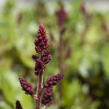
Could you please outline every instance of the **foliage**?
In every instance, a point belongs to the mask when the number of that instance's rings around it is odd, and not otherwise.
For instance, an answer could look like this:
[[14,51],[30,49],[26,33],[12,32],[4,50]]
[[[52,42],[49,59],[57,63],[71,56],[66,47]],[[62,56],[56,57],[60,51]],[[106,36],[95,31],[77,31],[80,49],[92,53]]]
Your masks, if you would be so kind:
[[[64,70],[65,76],[64,80],[62,82],[62,100],[60,101],[58,90],[58,87],[55,88],[55,92],[54,99],[58,103],[54,105],[47,108],[50,109],[58,109],[59,105],[62,104],[63,109],[109,109],[108,101],[109,103],[109,98],[108,94],[109,90],[109,47],[109,33],[108,29],[109,17],[109,12],[99,13],[94,10],[87,13],[91,16],[86,16],[81,9],[81,4],[80,0],[76,0],[76,1],[68,3],[69,10],[66,9],[67,5],[64,6],[68,16],[67,20],[64,25],[66,29],[62,37],[64,43],[63,52],[64,56],[67,52],[69,45],[72,50],[69,58],[63,61],[62,65],[64,66]],[[43,23],[47,29],[48,33],[47,34],[49,39],[51,40],[50,32],[53,32],[54,40],[50,41],[51,47],[50,49],[53,57],[52,61],[47,65],[45,72],[49,72],[45,75],[44,80],[46,80],[46,77],[50,75],[56,74],[60,71],[59,66],[59,49],[58,51],[60,34],[59,31],[59,27],[57,21],[56,13],[61,7],[62,3],[58,2],[54,2],[52,3],[48,2],[44,3],[40,1],[36,4],[34,4],[34,7],[24,9],[17,11],[16,8],[16,2],[13,0],[7,0],[7,1],[1,14],[0,15],[0,109],[15,109],[15,102],[17,99],[21,101],[22,106],[26,109],[31,109],[35,108],[33,104],[34,102],[29,95],[24,95],[24,93],[21,89],[18,80],[18,76],[23,76],[35,86],[34,81],[36,81],[33,72],[34,67],[34,63],[30,57],[35,53],[34,48],[34,44],[33,44],[36,33],[39,23]],[[51,13],[52,5],[54,6],[54,9]],[[41,8],[43,5],[43,9]]]

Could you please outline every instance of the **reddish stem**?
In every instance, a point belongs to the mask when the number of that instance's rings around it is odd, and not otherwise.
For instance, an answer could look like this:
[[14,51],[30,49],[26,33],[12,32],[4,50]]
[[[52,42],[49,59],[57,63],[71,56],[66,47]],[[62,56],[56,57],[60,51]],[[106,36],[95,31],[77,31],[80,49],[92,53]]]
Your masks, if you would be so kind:
[[37,98],[36,105],[36,109],[40,109],[40,105],[41,97],[42,83],[43,77],[43,72],[40,72],[38,79],[40,80],[38,80],[37,93]]

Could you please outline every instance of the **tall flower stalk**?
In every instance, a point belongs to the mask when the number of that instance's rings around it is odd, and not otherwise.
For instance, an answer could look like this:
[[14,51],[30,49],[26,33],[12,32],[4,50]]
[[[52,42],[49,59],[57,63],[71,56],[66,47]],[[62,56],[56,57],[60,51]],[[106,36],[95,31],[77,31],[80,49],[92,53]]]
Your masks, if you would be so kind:
[[[62,3],[61,6],[57,12],[56,11],[57,22],[59,30],[59,40],[57,48],[58,54],[58,59],[59,71],[63,73],[64,73],[66,67],[65,62],[66,59],[70,57],[70,52],[68,51],[72,51],[67,49],[69,49],[69,45],[64,39],[64,35],[67,29],[65,25],[66,22],[68,18],[68,15],[64,8],[64,6]],[[62,89],[63,91],[62,85],[63,85],[61,81],[58,88],[59,96],[60,101],[62,100],[63,95],[62,92],[63,94]],[[59,104],[59,105],[58,109],[62,109],[63,108],[61,102]],[[66,47],[67,51],[65,53],[65,49]]]
[[[58,61],[58,66],[60,73],[64,73],[65,72],[67,68],[66,61],[70,56],[72,51],[72,49],[68,42],[69,40],[69,38],[67,38],[67,41],[64,37],[67,31],[68,30],[66,25],[65,25],[68,20],[68,14],[65,9],[63,3],[62,4],[60,0],[60,6],[58,10],[56,12],[57,24],[59,31],[59,39],[60,40],[56,41],[54,35],[50,30],[50,37],[55,46],[54,47],[54,48],[57,52],[58,58],[57,63]],[[60,84],[58,86],[59,98],[59,102],[58,109],[62,109],[63,107],[61,101],[63,98],[63,90],[62,85],[63,85],[61,81]]]
[[[43,24],[40,24],[39,28],[38,33],[36,36],[35,43],[35,49],[38,54],[39,54],[38,56],[34,55],[32,57],[35,62],[35,74],[38,78],[37,87],[36,94],[34,90],[35,89],[33,89],[31,84],[29,83],[22,77],[19,78],[19,79],[23,92],[24,90],[26,95],[27,94],[31,95],[36,102],[36,109],[40,109],[45,109],[47,105],[52,104],[54,103],[53,98],[53,86],[55,86],[64,76],[64,74],[62,72],[58,74],[47,78],[47,79],[43,85],[43,82],[44,70],[45,69],[47,64],[48,64],[52,57],[50,54],[50,50],[48,50],[49,44],[46,34],[45,28],[44,28]],[[17,101],[16,104],[16,109],[21,109],[22,107],[19,101]],[[41,108],[41,103],[44,106]]]

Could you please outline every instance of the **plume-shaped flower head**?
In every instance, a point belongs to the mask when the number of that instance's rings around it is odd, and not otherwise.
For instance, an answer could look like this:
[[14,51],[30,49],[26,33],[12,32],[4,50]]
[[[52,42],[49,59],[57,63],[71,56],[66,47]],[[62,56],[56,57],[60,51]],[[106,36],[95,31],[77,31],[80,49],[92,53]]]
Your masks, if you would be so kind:
[[48,40],[46,34],[45,29],[43,25],[44,24],[40,24],[39,30],[37,36],[36,34],[37,39],[35,41],[35,48],[38,53],[41,53],[43,50],[48,48],[49,46]]
[[36,62],[35,67],[35,74],[38,75],[41,73],[42,73],[45,68],[47,63],[51,60],[52,56],[50,54],[50,50],[48,50],[49,45],[48,40],[45,29],[43,25],[44,24],[40,24],[38,32],[39,33],[35,36],[37,37],[35,40],[35,49],[38,54],[39,52],[39,57],[35,55],[32,56],[33,60]]
[[49,104],[53,102],[53,87],[48,87],[50,88],[45,88],[44,91],[41,101],[41,103],[45,105]]

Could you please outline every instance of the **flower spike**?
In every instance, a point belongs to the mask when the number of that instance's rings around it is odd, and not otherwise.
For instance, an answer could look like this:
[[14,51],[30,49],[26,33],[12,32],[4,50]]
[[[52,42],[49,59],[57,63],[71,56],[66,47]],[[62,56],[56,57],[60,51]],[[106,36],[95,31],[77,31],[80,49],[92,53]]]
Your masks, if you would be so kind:
[[24,78],[20,77],[19,80],[22,88],[25,92],[25,94],[34,95],[34,91],[31,84],[27,82]]
[[44,86],[45,88],[50,87],[56,85],[62,78],[63,80],[64,74],[65,73],[62,73],[55,75],[47,78],[46,82]]
[[16,109],[23,109],[21,105],[20,101],[17,100],[16,103]]

